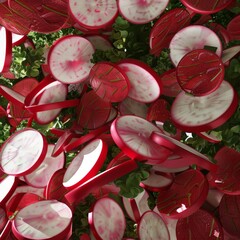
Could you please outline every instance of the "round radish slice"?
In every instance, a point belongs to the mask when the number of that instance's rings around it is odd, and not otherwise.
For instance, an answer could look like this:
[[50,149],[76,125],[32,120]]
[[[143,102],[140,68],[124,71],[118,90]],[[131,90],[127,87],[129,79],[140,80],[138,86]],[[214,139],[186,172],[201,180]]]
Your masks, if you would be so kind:
[[107,62],[101,62],[95,64],[90,71],[89,76],[89,80],[91,85],[93,89],[99,97],[101,97],[104,101],[115,102],[120,102],[124,100],[127,96],[129,92],[129,86],[128,79],[126,75],[119,67]]
[[237,107],[238,103],[238,99],[237,94],[231,85],[227,82],[223,81],[219,88],[215,91],[207,96],[195,97],[184,92],[180,93],[175,99],[172,105],[171,110],[171,114],[172,120],[176,126],[180,129],[184,131],[199,132],[211,130],[221,125],[227,121],[232,115],[235,111]]
[[195,212],[199,209],[206,199],[208,192],[208,183],[204,175],[200,171],[194,170],[188,170],[184,172],[179,174],[175,178],[173,183],[169,189],[164,191],[161,191],[158,196],[157,202],[157,206],[160,213],[165,214],[172,218],[178,219],[187,217]]
[[61,38],[56,41],[50,49],[48,56],[48,63],[51,73],[55,79],[63,83],[69,84],[70,83],[77,83],[82,82],[87,79],[91,68],[93,65],[90,60],[95,50],[90,42],[86,39],[82,37],[74,35],[69,35]]
[[214,134],[214,132],[198,132],[197,135],[198,135],[209,142],[214,143],[218,143],[222,141],[222,138],[217,136],[217,135]]
[[202,49],[197,49],[188,53],[182,58],[178,64],[176,73],[178,82],[182,89],[186,92],[191,94],[195,96],[203,96],[211,93],[217,89],[223,81],[224,77],[224,66],[222,61],[220,57],[214,53],[210,51]]
[[113,48],[112,44],[104,37],[100,35],[89,35],[84,37],[86,38],[86,39],[90,41],[95,48],[95,49],[99,49],[100,50],[105,51],[109,50]]
[[118,4],[119,10],[122,16],[127,20],[132,23],[137,24],[142,24],[147,23],[151,21],[160,15],[166,8],[169,2],[169,0],[132,0],[127,1],[123,0],[118,0]]
[[151,211],[146,211],[141,218],[137,228],[138,235],[140,240],[150,240],[159,239],[170,240],[169,232],[167,227],[160,215],[155,212]]
[[177,33],[175,34],[170,43],[170,56],[172,61],[175,66],[177,66],[179,62],[182,58],[184,56],[189,52],[196,49],[203,49],[207,46],[216,48],[216,54],[221,57],[222,51],[222,46],[221,42],[219,38],[213,31],[206,27],[198,25],[192,25],[187,27],[186,27],[181,30]]
[[25,35],[21,35],[13,33],[12,34],[12,44],[13,48],[15,46],[21,45],[20,44],[24,43],[27,38],[27,36]]
[[231,37],[231,40],[240,40],[240,15],[238,15],[232,19],[228,24],[227,26],[227,30],[229,33]]
[[0,155],[0,166],[2,170],[6,173],[10,175],[17,176],[23,176],[35,170],[41,163],[45,157],[47,152],[47,142],[45,138],[41,133],[34,129],[28,128],[19,131],[13,134],[7,139],[2,147]]
[[161,162],[165,161],[171,152],[165,148],[158,145],[158,144],[151,140],[150,136],[153,131],[160,131],[157,127],[148,121],[142,118],[136,116],[130,115],[126,115],[115,119],[111,126],[111,134],[114,141],[125,154],[134,159],[143,160],[150,159],[158,161],[156,162]]
[[96,175],[102,166],[105,160],[107,153],[108,146],[100,139],[95,139],[83,148],[79,153],[73,160],[69,166],[68,167],[63,179],[63,186],[67,188],[68,189],[72,189],[80,185],[87,180]]
[[0,206],[0,234],[1,232],[4,228],[6,223],[7,223],[7,216],[5,210],[5,209]]
[[71,227],[72,213],[70,209],[66,204],[59,202],[55,200],[43,200],[45,201],[40,201],[27,206],[19,211],[14,219],[12,229],[14,236],[21,240],[26,239],[30,239],[34,240],[37,239],[41,240],[48,239],[48,240],[53,239],[67,239],[66,237]]
[[120,206],[113,199],[105,197],[100,199],[96,201],[94,205],[91,213],[89,213],[88,218],[91,229],[94,235],[97,239],[108,239],[121,240],[123,237],[125,230],[126,226],[126,222],[124,214]]
[[116,0],[97,0],[93,2],[90,2],[86,0],[69,0],[69,4],[70,12],[79,25],[84,27],[88,29],[99,29],[107,27],[107,26],[112,24],[117,16],[118,12],[118,10]]
[[236,55],[239,53],[240,53],[240,45],[236,45],[236,46],[231,47],[224,50],[222,54],[222,62],[225,64],[229,61]]
[[63,167],[65,163],[65,156],[63,152],[59,155],[57,157],[53,157],[51,156],[54,146],[53,144],[49,144],[48,147],[47,153],[44,159],[39,167],[35,170],[29,174],[24,176],[25,182],[34,187],[41,188],[46,187],[53,174],[59,169],[63,168]]
[[211,240],[215,240],[217,239],[222,240],[224,239],[223,232],[221,225],[216,218],[206,211],[204,210],[199,209],[199,210],[190,216],[186,218],[179,219],[177,223],[176,230],[177,239],[180,240],[191,240],[189,239],[200,240],[207,239]]

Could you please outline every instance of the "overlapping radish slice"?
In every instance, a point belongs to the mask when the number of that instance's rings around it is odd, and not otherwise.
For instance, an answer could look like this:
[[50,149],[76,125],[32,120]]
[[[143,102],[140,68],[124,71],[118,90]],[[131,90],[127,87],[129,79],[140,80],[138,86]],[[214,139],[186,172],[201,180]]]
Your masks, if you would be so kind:
[[237,107],[238,103],[238,99],[237,94],[231,85],[227,82],[223,81],[219,88],[212,93],[208,94],[207,96],[195,97],[185,93],[185,92],[180,93],[175,99],[172,105],[171,110],[171,114],[172,120],[177,127],[185,131],[199,132],[211,130],[221,125],[227,121],[232,115],[235,111]]
[[88,218],[91,229],[96,239],[108,239],[121,240],[123,237],[125,230],[126,226],[126,222],[124,214],[120,206],[113,199],[105,197],[100,199],[96,201],[92,209],[92,210],[93,211],[88,214]]
[[41,133],[34,129],[30,128],[26,128],[11,135],[5,142],[1,150],[0,157],[0,168],[6,173],[10,175],[17,176],[23,176],[35,170],[42,162],[46,155],[47,151],[47,142],[45,138]]
[[227,26],[227,30],[229,33],[231,37],[231,40],[240,40],[240,29],[239,31],[240,23],[240,16],[238,15],[236,16],[229,22]]
[[182,58],[184,56],[189,52],[196,49],[204,49],[205,46],[216,48],[216,54],[221,57],[222,51],[222,44],[219,38],[213,31],[206,27],[198,25],[192,25],[187,27],[186,27],[181,30],[175,34],[171,41],[169,46],[170,50],[170,56],[172,61],[175,66],[177,66],[179,62]]
[[136,24],[142,24],[147,23],[158,17],[165,9],[167,6],[169,2],[169,0],[153,0],[155,1],[147,0],[131,0],[127,1],[123,0],[118,0],[118,4],[119,10],[121,15],[130,22]]
[[104,37],[100,35],[88,35],[84,37],[86,38],[86,39],[90,41],[95,48],[96,49],[103,50],[101,51],[106,51],[112,49],[113,47],[110,41],[108,40]]
[[146,64],[138,60],[132,59],[126,59],[121,61],[118,65],[126,74],[127,75],[130,82],[130,90],[128,96],[129,97],[137,101],[147,103],[153,102],[155,100],[159,97],[162,90],[161,87],[161,83],[158,74]]
[[221,225],[217,219],[212,215],[206,211],[204,210],[199,209],[198,211],[194,213],[190,216],[186,218],[179,219],[177,223],[176,230],[177,239],[180,240],[187,240],[194,239],[199,240],[206,239],[213,240],[217,239],[222,240],[224,239],[222,226]]
[[63,37],[59,39],[54,43],[50,49],[48,56],[48,63],[50,71],[54,78],[63,83],[77,83],[82,82],[87,79],[91,68],[93,65],[90,61],[95,50],[91,43],[86,39],[80,36],[74,35],[69,35]]
[[199,209],[206,199],[208,191],[208,183],[204,175],[200,171],[196,170],[188,170],[181,173],[176,176],[173,183],[169,189],[164,191],[160,192],[157,199],[157,206],[160,213],[168,215],[169,217],[177,219],[187,217],[194,213]]
[[12,46],[17,46],[23,43],[24,43],[27,38],[27,36],[25,35],[23,35],[12,33]]
[[13,222],[12,230],[15,237],[19,239],[58,239],[68,239],[67,237],[71,229],[72,213],[69,207],[65,204],[61,202],[54,200],[43,200],[45,201],[40,201],[27,206],[19,211],[16,216]]
[[188,53],[182,58],[178,64],[176,73],[178,82],[182,89],[186,92],[191,94],[195,96],[203,96],[211,93],[217,89],[223,81],[224,75],[224,66],[222,61],[220,57],[211,51],[203,49],[197,49]]
[[161,217],[160,215],[153,211],[146,211],[142,216],[139,222],[137,229],[138,235],[140,240],[160,239],[169,240],[170,240],[168,229],[165,223]]
[[157,127],[148,121],[142,118],[136,116],[130,115],[127,115],[116,118],[111,126],[111,134],[113,139],[118,146],[125,154],[134,159],[143,160],[151,159],[152,160],[156,160],[156,162],[161,162],[165,161],[171,152],[171,151],[159,145],[152,140],[150,136],[153,131],[160,131]]
[[231,47],[224,50],[223,49],[222,58],[222,62],[225,64],[229,61],[240,52],[240,45],[236,45],[236,46]]
[[162,166],[161,164],[157,165],[153,165],[152,169],[156,171],[158,171],[168,173],[177,173],[182,172],[190,168],[189,167],[189,166],[182,167],[178,168],[176,167],[174,168]]
[[0,234],[1,232],[4,228],[7,221],[7,216],[6,212],[4,208],[0,206]]
[[222,138],[218,136],[213,132],[198,132],[197,135],[198,135],[209,142],[214,143],[218,143],[222,141]]
[[173,36],[180,30],[185,27],[189,25],[191,20],[189,12],[184,9],[180,8],[176,8],[166,13],[159,18],[154,24],[154,25],[151,30],[149,38],[150,49],[150,53],[159,56],[162,50],[169,47],[169,44]]
[[80,26],[83,26],[84,28],[91,29],[99,29],[104,28],[112,24],[117,16],[118,12],[118,8],[117,5],[116,0],[98,0],[94,2],[90,2],[86,0],[82,1],[83,0],[70,0],[69,2],[69,6],[70,12],[72,16]]
[[214,209],[218,208],[219,205],[224,194],[225,193],[220,192],[218,189],[214,188],[211,188],[210,186],[206,201],[213,207],[214,207]]
[[106,101],[113,102],[120,102],[124,100],[128,95],[129,91],[129,83],[127,75],[117,66],[111,63],[105,62],[99,62],[94,65],[90,71],[89,76],[89,80],[91,85],[93,89],[99,97]]

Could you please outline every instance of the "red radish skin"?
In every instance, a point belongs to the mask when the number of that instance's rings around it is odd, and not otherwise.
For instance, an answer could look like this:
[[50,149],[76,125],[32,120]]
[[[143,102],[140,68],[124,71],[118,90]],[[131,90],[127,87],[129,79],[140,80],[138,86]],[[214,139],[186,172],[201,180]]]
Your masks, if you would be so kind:
[[240,32],[239,28],[240,24],[239,22],[240,20],[240,16],[238,15],[236,16],[229,22],[227,26],[227,30],[229,33],[231,37],[231,40],[240,40]]
[[196,134],[198,135],[209,142],[214,143],[219,143],[223,140],[222,139],[214,134],[214,132],[200,132]]

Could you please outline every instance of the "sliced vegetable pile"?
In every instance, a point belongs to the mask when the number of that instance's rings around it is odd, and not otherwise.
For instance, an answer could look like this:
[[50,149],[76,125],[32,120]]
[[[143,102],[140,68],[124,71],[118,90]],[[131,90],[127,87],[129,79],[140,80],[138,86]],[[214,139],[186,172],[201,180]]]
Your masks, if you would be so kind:
[[213,239],[238,240],[240,236],[239,206],[240,202],[239,176],[240,170],[240,109],[239,105],[240,53],[240,0],[204,1],[178,0],[83,0],[2,0],[0,4],[0,119],[0,239],[46,239],[50,240],[83,239],[111,240],[134,239],[192,240]]

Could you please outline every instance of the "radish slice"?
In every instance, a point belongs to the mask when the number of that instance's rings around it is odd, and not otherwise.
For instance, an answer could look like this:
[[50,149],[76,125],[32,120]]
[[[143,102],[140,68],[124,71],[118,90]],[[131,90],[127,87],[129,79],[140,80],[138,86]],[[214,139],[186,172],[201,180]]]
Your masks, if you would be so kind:
[[0,239],[7,240],[15,240],[17,239],[13,237],[11,233],[12,233],[11,229],[12,225],[12,221],[10,220],[8,220],[1,233],[0,234]]
[[186,92],[191,94],[195,96],[203,96],[211,93],[215,91],[219,87],[222,82],[224,78],[224,66],[222,61],[220,57],[214,53],[210,51],[202,49],[197,49],[188,53],[182,58],[178,64],[176,73],[178,82],[182,89]]
[[227,30],[229,33],[231,37],[231,40],[240,40],[240,29],[239,31],[240,23],[240,15],[238,15],[232,19],[228,24],[227,26]]
[[240,45],[236,45],[236,46],[231,47],[224,50],[222,54],[222,61],[223,63],[227,63],[229,61],[240,52]]
[[90,42],[86,39],[82,37],[75,35],[69,35],[63,37],[59,39],[54,43],[50,49],[48,56],[48,63],[51,73],[54,78],[63,83],[69,84],[70,83],[77,83],[85,81],[87,78],[90,70],[93,65],[90,61],[95,50]]
[[122,16],[127,20],[132,23],[137,24],[142,24],[147,23],[158,17],[166,8],[169,2],[169,0],[153,0],[155,1],[147,0],[132,0],[128,1],[122,0],[118,0],[118,4],[119,10]]
[[96,239],[108,239],[121,240],[123,237],[126,226],[126,222],[124,214],[120,206],[113,199],[104,197],[96,201],[93,207],[92,212],[88,214],[88,220],[92,231]]
[[151,168],[154,169],[156,171],[158,171],[168,173],[177,173],[182,172],[190,168],[189,167],[189,166],[178,168],[169,168],[165,167],[160,164],[159,165],[155,165]]
[[96,49],[103,50],[101,51],[106,51],[112,49],[113,47],[110,41],[109,41],[104,37],[100,35],[89,35],[84,37],[86,38],[86,39],[90,41],[95,48]]
[[184,131],[199,132],[211,130],[221,125],[227,121],[232,115],[235,111],[237,107],[238,103],[238,98],[236,93],[232,86],[227,82],[223,81],[219,88],[215,91],[207,96],[197,97],[192,96],[183,92],[178,95],[175,99],[172,105],[171,110],[172,121],[174,122],[175,126]]
[[215,135],[214,132],[200,132],[196,134],[198,135],[209,142],[214,143],[218,143],[222,141],[222,138]]
[[151,211],[146,211],[141,218],[137,228],[138,235],[140,240],[154,240],[159,239],[170,240],[168,229],[165,223],[161,217],[160,215],[155,212]]
[[175,66],[177,66],[179,62],[182,58],[184,56],[189,52],[196,49],[202,49],[206,46],[216,47],[216,54],[221,57],[222,51],[222,46],[221,42],[219,38],[213,31],[206,27],[197,25],[192,25],[187,27],[186,27],[181,30],[177,33],[175,34],[170,43],[170,56],[172,61]]
[[88,29],[99,29],[107,27],[107,26],[112,24],[117,16],[118,12],[118,10],[116,0],[98,0],[93,3],[86,0],[69,0],[69,6],[70,12],[72,16],[79,24],[79,25],[84,27]]
[[41,133],[34,129],[28,128],[19,131],[11,135],[5,142],[1,150],[0,157],[0,166],[2,170],[6,173],[10,175],[17,176],[23,176],[35,170],[42,162],[46,155],[47,151],[47,143],[45,137]]
[[[1,233],[5,226],[7,222],[7,216],[5,210],[5,209],[0,206],[0,233]],[[1,238],[1,234],[0,236]]]
[[87,180],[95,176],[98,172],[102,166],[104,162],[107,155],[107,150],[108,148],[106,143],[105,143],[100,139],[95,139],[83,148],[79,153],[72,161],[70,165],[68,167],[63,179],[63,186],[67,188],[68,189],[72,189],[80,185]]
[[230,36],[228,32],[225,27],[224,27],[220,24],[214,22],[210,22],[208,25],[208,27],[216,33],[219,37],[223,44],[223,46],[229,45],[228,44],[230,40]]
[[177,239],[180,240],[188,240],[192,239],[199,240],[207,239],[211,240],[215,240],[217,239],[222,240],[224,239],[222,226],[221,225],[216,218],[206,211],[204,210],[199,209],[199,210],[190,216],[186,218],[179,219],[177,223],[176,230]]
[[194,170],[188,170],[184,172],[179,174],[175,178],[173,183],[169,189],[161,192],[158,196],[157,202],[157,206],[160,213],[165,214],[172,218],[176,219],[188,217],[199,209],[206,199],[208,192],[208,183],[204,175],[200,171]]
[[20,44],[24,43],[27,38],[27,36],[25,35],[21,35],[13,33],[12,34],[12,44],[13,48],[15,46],[21,45]]
[[129,85],[128,78],[124,72],[119,67],[114,65],[114,64],[106,62],[101,62],[95,64],[90,71],[89,76],[89,80],[91,85],[93,89],[99,97],[101,97],[104,101],[115,102],[120,102],[124,100],[127,96],[129,92]]
[[45,201],[40,201],[27,206],[19,211],[14,219],[12,229],[14,236],[21,240],[26,239],[42,239],[40,240],[49,239],[67,239],[66,237],[71,227],[72,213],[70,209],[66,204],[59,202],[55,200],[43,200]]
[[140,61],[133,59],[126,59],[121,61],[118,65],[127,75],[130,82],[130,90],[128,96],[128,97],[140,102],[147,103],[153,102],[154,101],[159,97],[162,90],[161,89],[161,83],[158,74],[151,68],[146,64]]
[[130,115],[126,115],[115,119],[111,126],[111,134],[113,139],[120,149],[127,155],[131,158],[141,160],[149,159],[154,160],[161,162],[165,161],[171,152],[165,148],[158,145],[158,144],[151,140],[150,136],[153,131],[159,131],[157,127],[148,121],[142,118],[136,116]]
[[224,194],[218,190],[213,188],[209,188],[209,190],[208,194],[207,199],[206,199],[209,204],[214,207],[214,209],[218,208],[219,205]]

